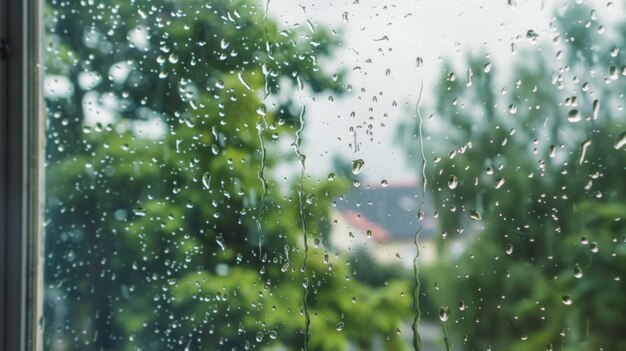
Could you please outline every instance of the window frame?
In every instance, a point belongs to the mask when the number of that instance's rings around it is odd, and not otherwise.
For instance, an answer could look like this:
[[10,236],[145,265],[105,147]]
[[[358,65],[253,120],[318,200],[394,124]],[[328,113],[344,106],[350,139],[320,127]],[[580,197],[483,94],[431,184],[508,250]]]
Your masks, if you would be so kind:
[[42,248],[44,199],[43,194],[45,123],[42,82],[43,72],[42,50],[43,26],[43,0],[12,1],[0,0],[0,37],[5,44],[0,62],[0,261],[0,349],[20,351],[41,350],[42,310]]

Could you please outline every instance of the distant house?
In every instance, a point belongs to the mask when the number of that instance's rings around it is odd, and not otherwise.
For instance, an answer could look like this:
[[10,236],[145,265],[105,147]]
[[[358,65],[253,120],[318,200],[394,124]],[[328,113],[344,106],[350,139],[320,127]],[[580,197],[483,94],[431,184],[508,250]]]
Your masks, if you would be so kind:
[[336,205],[332,213],[334,223],[331,235],[331,242],[334,247],[341,251],[355,250],[365,248],[380,262],[393,263],[399,263],[408,267],[412,267],[414,257],[416,253],[415,236],[420,226],[418,215],[420,204],[424,202],[425,216],[419,237],[420,251],[419,261],[426,264],[432,262],[435,257],[435,252],[432,242],[436,235],[436,220],[433,216],[432,207],[432,201],[427,193],[425,200],[421,195],[422,191],[417,184],[391,184],[387,187],[375,186],[362,186],[354,189],[336,200]]

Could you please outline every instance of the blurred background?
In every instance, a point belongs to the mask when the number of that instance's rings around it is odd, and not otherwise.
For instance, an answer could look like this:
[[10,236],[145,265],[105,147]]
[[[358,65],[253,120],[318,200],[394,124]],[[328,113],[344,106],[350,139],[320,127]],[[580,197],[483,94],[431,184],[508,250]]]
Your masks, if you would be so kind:
[[47,105],[45,286],[43,336],[45,350],[584,350],[626,350],[622,326],[626,318],[626,228],[622,219],[626,214],[626,130],[623,114],[626,68],[626,18],[623,4],[604,1],[408,1],[404,2],[244,0],[196,1],[145,0],[96,2],[47,0],[45,4],[45,93]]

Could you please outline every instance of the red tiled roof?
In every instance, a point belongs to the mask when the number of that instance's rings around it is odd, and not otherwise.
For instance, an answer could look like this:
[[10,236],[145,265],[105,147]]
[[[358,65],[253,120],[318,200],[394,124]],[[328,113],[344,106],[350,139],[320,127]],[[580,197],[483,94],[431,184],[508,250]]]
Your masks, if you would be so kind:
[[378,242],[384,242],[388,240],[391,236],[391,234],[388,230],[381,226],[368,220],[365,216],[361,215],[359,212],[351,210],[344,210],[340,212],[347,222],[363,232],[370,230],[372,233],[372,237]]

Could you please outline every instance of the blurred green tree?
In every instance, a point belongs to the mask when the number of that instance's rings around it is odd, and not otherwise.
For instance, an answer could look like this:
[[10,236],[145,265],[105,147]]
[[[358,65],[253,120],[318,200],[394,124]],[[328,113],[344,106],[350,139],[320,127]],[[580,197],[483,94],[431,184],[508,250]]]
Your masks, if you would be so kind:
[[[429,288],[428,294],[441,306],[450,306],[449,329],[457,346],[469,350],[626,350],[626,337],[621,329],[626,316],[625,282],[626,262],[625,234],[626,197],[624,140],[622,115],[623,93],[626,88],[623,48],[626,44],[626,23],[597,30],[602,24],[594,11],[577,3],[555,18],[556,59],[552,58],[553,48],[541,46],[517,54],[518,58],[504,77],[509,82],[502,87],[496,80],[497,66],[480,57],[469,57],[466,68],[474,74],[469,82],[448,63],[442,72],[433,115],[423,126],[428,139],[428,188],[433,194],[440,225],[447,239],[440,241],[441,261],[425,274],[439,286]],[[410,153],[415,154],[413,139],[417,126],[409,126]],[[454,241],[465,242],[463,253],[453,250]],[[439,136],[444,129],[446,139]]]
[[[345,350],[351,345],[367,351],[378,334],[390,351],[403,349],[396,329],[410,313],[407,281],[398,280],[376,289],[355,277],[347,259],[326,249],[331,201],[349,187],[346,179],[318,182],[305,178],[288,183],[272,172],[281,161],[297,165],[298,132],[304,110],[291,99],[296,90],[342,93],[342,73],[332,76],[317,66],[318,58],[330,55],[338,40],[322,27],[280,29],[254,1],[64,1],[48,0],[46,58],[48,120],[44,344],[46,350],[163,350],[300,349],[305,343],[304,291],[308,292],[307,302],[310,319],[309,348],[317,350]],[[308,259],[304,268],[304,228],[309,242]],[[283,81],[291,82],[290,88],[278,89]],[[293,148],[280,147],[285,138]]]

